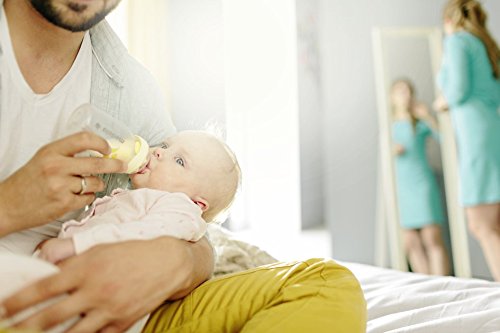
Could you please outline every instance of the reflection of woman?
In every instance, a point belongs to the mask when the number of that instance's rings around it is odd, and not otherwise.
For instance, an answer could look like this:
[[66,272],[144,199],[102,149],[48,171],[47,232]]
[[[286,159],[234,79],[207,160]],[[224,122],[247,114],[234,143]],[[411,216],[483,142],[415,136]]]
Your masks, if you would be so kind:
[[444,217],[441,194],[434,174],[427,159],[426,152],[426,142],[429,137],[437,128],[435,120],[429,113],[426,106],[414,102],[414,90],[412,84],[406,80],[397,80],[392,87],[391,94],[394,120],[393,127],[393,138],[395,145],[398,201],[401,224],[404,230],[404,239],[405,247],[411,267],[414,272],[430,274],[445,275],[449,273],[449,262],[442,235],[441,226],[444,221]]
[[435,102],[435,108],[443,110],[450,108],[458,146],[461,200],[465,207],[470,231],[479,240],[491,271],[496,281],[500,281],[500,117],[498,110],[500,103],[500,52],[498,46],[485,27],[486,15],[477,1],[471,0],[450,0],[444,9],[444,27],[448,36],[445,40],[445,52],[439,80],[444,96]]

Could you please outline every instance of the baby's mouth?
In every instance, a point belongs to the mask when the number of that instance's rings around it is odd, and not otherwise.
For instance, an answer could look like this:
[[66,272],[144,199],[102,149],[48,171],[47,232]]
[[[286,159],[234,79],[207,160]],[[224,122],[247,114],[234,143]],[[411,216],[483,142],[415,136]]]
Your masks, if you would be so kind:
[[137,174],[144,174],[148,169],[149,171],[149,167],[151,159],[148,159],[146,163],[145,162],[144,166],[139,169],[136,173]]

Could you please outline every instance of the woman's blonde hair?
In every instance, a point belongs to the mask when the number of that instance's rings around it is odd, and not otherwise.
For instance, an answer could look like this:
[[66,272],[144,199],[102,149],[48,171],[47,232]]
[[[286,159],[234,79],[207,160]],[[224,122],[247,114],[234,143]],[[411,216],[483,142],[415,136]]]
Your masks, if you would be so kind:
[[500,51],[496,42],[486,27],[487,15],[478,1],[474,0],[450,0],[445,6],[443,15],[445,19],[449,19],[454,26],[464,29],[479,38],[484,43],[493,71],[494,78],[500,79],[500,71],[499,67]]

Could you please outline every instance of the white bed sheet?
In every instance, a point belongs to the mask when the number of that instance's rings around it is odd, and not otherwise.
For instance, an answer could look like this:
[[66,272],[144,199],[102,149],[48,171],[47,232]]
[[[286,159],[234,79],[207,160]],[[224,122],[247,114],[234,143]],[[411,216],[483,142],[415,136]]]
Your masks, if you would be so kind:
[[485,333],[500,332],[500,283],[496,283],[477,279],[465,279],[450,277],[439,277],[403,272],[355,263],[341,262],[353,272],[359,280],[364,291],[368,309],[367,333],[391,332],[448,333]]

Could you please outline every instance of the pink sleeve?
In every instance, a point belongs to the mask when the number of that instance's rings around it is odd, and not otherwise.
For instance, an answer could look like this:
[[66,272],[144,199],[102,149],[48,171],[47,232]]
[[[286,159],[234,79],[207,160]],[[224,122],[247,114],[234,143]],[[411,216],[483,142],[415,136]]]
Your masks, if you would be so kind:
[[196,205],[185,195],[174,193],[175,194],[168,193],[168,195],[162,196],[151,206],[146,214],[141,219],[118,224],[99,224],[87,230],[74,234],[73,238],[76,252],[78,254],[98,244],[130,240],[144,240],[151,239],[163,236],[169,236],[190,241],[197,241],[205,234],[206,228],[206,223],[201,216],[201,209]]

